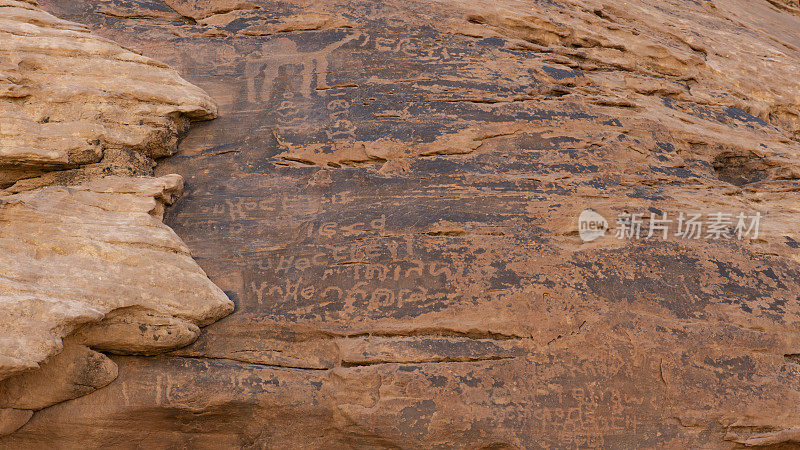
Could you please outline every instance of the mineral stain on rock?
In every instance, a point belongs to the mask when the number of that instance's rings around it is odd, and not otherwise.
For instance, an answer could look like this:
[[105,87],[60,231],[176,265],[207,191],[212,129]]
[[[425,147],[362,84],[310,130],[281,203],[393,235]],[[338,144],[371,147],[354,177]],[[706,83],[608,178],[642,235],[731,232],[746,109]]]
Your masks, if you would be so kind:
[[[798,224],[800,101],[800,6],[785,0],[629,1],[625,5],[599,0],[437,2],[165,1],[155,0],[43,1],[0,0],[0,40],[14,44],[0,51],[1,149],[0,254],[0,308],[10,312],[0,328],[12,344],[0,346],[0,447],[88,447],[102,443],[160,447],[625,448],[724,448],[799,445],[800,266]],[[616,239],[619,214],[760,213],[761,233],[751,239]],[[612,230],[591,244],[580,241],[576,218],[588,207],[607,218]],[[62,375],[46,393],[37,383],[52,371]]]

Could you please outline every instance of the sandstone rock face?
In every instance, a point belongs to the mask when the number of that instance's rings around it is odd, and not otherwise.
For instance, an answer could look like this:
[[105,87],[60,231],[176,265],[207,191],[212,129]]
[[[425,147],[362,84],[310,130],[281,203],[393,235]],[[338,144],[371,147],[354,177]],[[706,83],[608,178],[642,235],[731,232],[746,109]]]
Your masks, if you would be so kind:
[[[44,217],[34,199],[47,194],[67,218],[88,217],[83,211],[101,203],[111,217],[129,211],[112,236],[140,243],[134,224],[149,227],[146,245],[127,245],[114,275],[153,257],[152,292],[141,286],[126,292],[127,302],[112,302],[107,284],[81,285],[105,310],[79,321],[100,323],[64,333],[66,353],[82,355],[87,384],[99,388],[113,370],[97,353],[117,365],[119,376],[103,388],[37,412],[24,427],[0,440],[0,446],[21,448],[114,445],[208,448],[450,447],[461,448],[732,448],[744,446],[791,446],[800,444],[800,233],[797,229],[800,204],[800,16],[793,1],[536,0],[391,2],[47,0],[41,8],[167,64],[210,94],[220,106],[220,118],[193,129],[181,143],[180,152],[149,173],[150,158],[173,144],[109,145],[103,159],[70,172],[23,179],[8,189],[8,208],[20,217]],[[648,218],[681,214],[761,214],[759,235],[728,224],[728,239],[676,237],[647,236]],[[19,427],[30,409],[81,393],[24,399],[19,387],[37,383],[10,378],[0,405],[5,431]],[[582,242],[576,219],[588,207],[605,217],[613,229],[595,241]],[[189,191],[163,219],[186,241],[185,247],[158,222],[174,172],[184,176]],[[228,311],[188,257],[189,248],[209,277],[237,303],[237,312],[198,333],[196,329]],[[96,246],[93,259],[114,252],[106,235],[86,224],[65,229]],[[640,239],[616,239],[624,213],[642,213],[646,222]],[[206,118],[187,93],[182,108],[166,111],[168,133],[182,128],[174,113]],[[84,247],[54,233],[55,243],[21,242],[32,253]],[[120,167],[145,176],[128,189],[120,178],[95,179],[107,167]],[[34,284],[43,296],[66,283],[52,276]],[[54,393],[75,392],[72,376],[63,378]],[[183,289],[192,279],[202,290]]]
[[90,33],[86,27],[59,19],[39,9],[34,2],[0,1],[0,183],[7,188],[0,192],[0,388],[0,435],[11,433],[27,422],[33,412],[92,392],[111,383],[119,375],[116,363],[97,350],[121,354],[155,354],[193,343],[202,327],[232,312],[234,304],[205,275],[179,237],[162,222],[165,205],[172,203],[183,191],[183,178],[178,175],[152,177],[153,158],[171,153],[177,143],[177,133],[193,119],[214,118],[217,108],[205,93],[181,79],[172,69]]
[[[2,282],[3,301],[0,306],[4,316],[14,318],[2,323],[4,337],[14,344],[3,353],[12,359],[12,364],[0,366],[4,375],[33,367],[57,351],[61,339],[85,323],[98,321],[113,311],[114,315],[97,327],[81,331],[82,340],[91,345],[98,344],[105,350],[145,352],[163,347],[158,335],[140,332],[141,326],[172,327],[176,330],[164,339],[190,343],[198,334],[196,324],[205,325],[231,311],[231,306],[224,293],[210,282],[189,255],[189,251],[172,230],[161,222],[162,202],[180,191],[182,181],[179,176],[158,178],[134,178],[108,177],[82,185],[65,187],[52,186],[3,197],[1,237],[4,243],[1,265],[5,268]],[[146,317],[145,323],[119,321],[121,315],[128,319],[132,316]],[[152,316],[166,318],[165,324],[152,323]],[[167,348],[181,347],[170,343]]]
[[174,151],[177,141],[177,131],[184,127],[187,119],[213,118],[217,107],[205,93],[181,79],[176,72],[159,63],[92,34],[84,26],[62,20],[36,9],[35,2],[4,0],[0,4],[3,14],[0,18],[0,32],[3,36],[3,46],[0,52],[0,97],[3,101],[3,115],[0,124],[0,137],[2,141],[0,184],[9,183],[42,172],[72,168],[101,161],[106,150],[131,149],[152,157],[166,156]]

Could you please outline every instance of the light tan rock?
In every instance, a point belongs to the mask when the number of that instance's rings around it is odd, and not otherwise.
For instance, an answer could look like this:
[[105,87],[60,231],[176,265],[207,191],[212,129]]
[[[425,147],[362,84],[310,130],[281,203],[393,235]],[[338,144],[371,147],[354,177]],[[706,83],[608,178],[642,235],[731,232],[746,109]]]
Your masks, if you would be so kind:
[[90,33],[86,27],[54,17],[38,8],[35,1],[0,0],[0,187],[9,187],[0,193],[0,409],[0,436],[17,430],[37,410],[93,392],[117,378],[117,364],[93,349],[117,353],[152,354],[183,347],[196,340],[200,328],[232,312],[233,304],[193,260],[186,245],[162,221],[164,207],[181,195],[184,180],[177,175],[152,178],[153,158],[171,154],[190,121],[216,117],[216,105],[203,91],[183,80],[173,69]]
[[[114,310],[135,307],[140,309],[145,324],[152,324],[154,314],[175,325],[183,324],[184,334],[197,335],[192,325],[205,325],[229,313],[233,307],[223,292],[209,281],[191,257],[186,247],[171,229],[161,223],[162,208],[182,189],[182,180],[178,175],[159,178],[133,178],[107,177],[85,185],[69,187],[50,187],[4,196],[0,208],[0,266],[4,267],[0,287],[4,300],[0,305],[4,317],[16,318],[0,323],[3,339],[14,344],[0,348],[5,356],[21,362],[3,365],[3,372],[8,374],[32,367],[59,350],[60,340],[84,323],[98,321]],[[109,348],[108,337],[101,339],[101,331],[83,331],[89,340],[106,341],[102,347]],[[186,335],[174,341],[176,348],[188,343]],[[163,349],[163,344],[151,339],[152,350]],[[140,342],[134,351],[145,352],[148,344]],[[112,322],[101,326],[112,332],[116,327]],[[135,321],[135,314],[125,320]]]
[[173,69],[90,33],[87,27],[60,19],[33,7],[34,3],[4,2],[0,23],[0,92],[3,108],[0,118],[0,186],[41,172],[74,167],[101,161],[105,150],[129,148],[152,157],[167,156],[175,150],[178,132],[184,130],[190,119],[208,119],[216,116],[216,105],[203,91],[184,81]]
[[200,328],[193,323],[139,307],[129,307],[115,310],[108,314],[101,323],[87,325],[78,330],[75,335],[76,339],[94,349],[117,354],[154,354],[183,347],[194,342],[200,334]]

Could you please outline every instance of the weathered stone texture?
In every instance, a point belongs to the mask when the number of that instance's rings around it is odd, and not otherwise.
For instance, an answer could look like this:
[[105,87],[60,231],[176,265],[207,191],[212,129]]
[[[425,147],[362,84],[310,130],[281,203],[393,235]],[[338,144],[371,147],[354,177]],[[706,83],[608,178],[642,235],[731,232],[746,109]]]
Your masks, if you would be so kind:
[[[152,175],[182,174],[188,193],[166,213],[165,223],[184,239],[170,263],[188,262],[188,248],[211,279],[237,303],[236,313],[204,329],[194,344],[154,357],[146,343],[170,329],[175,347],[191,341],[204,321],[193,313],[138,304],[149,312],[138,335],[123,308],[93,329],[75,334],[76,343],[104,351],[120,369],[117,379],[94,393],[41,410],[22,429],[0,440],[0,446],[125,444],[164,447],[330,448],[353,447],[450,448],[729,448],[760,445],[800,445],[800,230],[800,76],[800,16],[793,1],[538,0],[373,2],[104,0],[99,2],[46,0],[42,8],[166,63],[211,95],[219,105],[219,118],[194,128]],[[619,213],[759,212],[763,218],[759,239],[619,240],[610,234],[589,244],[578,239],[576,217],[589,206],[613,222]],[[85,171],[71,178],[24,179],[8,192],[29,196],[77,188],[39,187],[96,176]],[[114,155],[123,167],[145,167],[137,158],[149,145],[126,145]],[[0,404],[0,415],[18,423],[26,417],[15,405]],[[97,189],[85,183],[75,208],[93,204]],[[150,226],[158,220],[142,202],[137,214]],[[159,225],[153,235],[173,244],[178,240]],[[200,281],[201,271],[175,271]]]
[[166,156],[174,151],[177,141],[177,132],[186,126],[186,119],[214,118],[217,107],[204,92],[182,80],[176,72],[164,65],[90,33],[85,26],[59,19],[36,8],[33,3],[4,0],[0,4],[0,32],[3,40],[0,49],[0,96],[3,112],[0,122],[0,137],[3,143],[0,155],[0,186],[40,172],[72,168],[101,161],[105,150],[132,149],[152,157]]
[[35,411],[93,392],[117,378],[117,364],[97,350],[123,354],[154,354],[188,345],[198,337],[200,328],[232,312],[233,304],[192,259],[188,248],[172,230],[162,223],[164,208],[181,194],[184,184],[181,175],[152,176],[153,158],[173,152],[180,131],[193,119],[214,118],[217,107],[205,93],[181,79],[174,70],[90,33],[84,26],[62,20],[40,10],[34,2],[0,1],[0,185],[7,188],[0,192],[0,435],[9,434],[24,424]]

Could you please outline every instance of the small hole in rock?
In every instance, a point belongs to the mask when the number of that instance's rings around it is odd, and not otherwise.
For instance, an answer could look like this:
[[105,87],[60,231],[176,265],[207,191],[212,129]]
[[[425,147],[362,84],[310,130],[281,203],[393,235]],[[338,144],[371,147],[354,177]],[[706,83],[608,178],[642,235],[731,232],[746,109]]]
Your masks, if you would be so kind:
[[769,177],[771,165],[765,159],[752,154],[739,154],[731,152],[725,152],[715,157],[712,164],[719,180],[738,186],[742,186],[764,180]]

